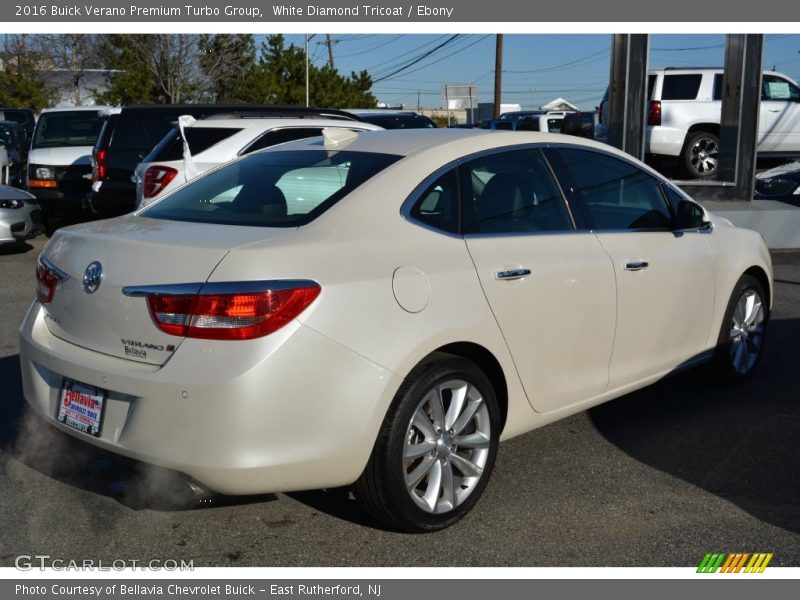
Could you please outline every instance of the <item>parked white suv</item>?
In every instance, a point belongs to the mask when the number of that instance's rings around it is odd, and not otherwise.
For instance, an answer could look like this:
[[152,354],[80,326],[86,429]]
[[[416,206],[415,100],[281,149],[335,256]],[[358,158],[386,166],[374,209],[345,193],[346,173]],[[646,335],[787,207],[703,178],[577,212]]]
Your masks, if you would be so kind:
[[[649,71],[647,96],[648,101],[646,140],[646,152],[655,156],[679,157],[687,175],[692,178],[712,177],[716,174],[719,148],[723,68],[666,68]],[[800,86],[788,76],[771,71],[763,73],[758,131],[757,150],[760,156],[800,156]],[[606,94],[601,109],[604,124],[608,124],[608,103]]]
[[167,193],[204,172],[236,158],[264,148],[287,142],[321,135],[323,128],[340,128],[357,132],[384,129],[379,126],[363,122],[338,118],[259,117],[258,114],[238,113],[234,115],[215,115],[196,122],[190,116],[180,117],[185,125],[172,129],[137,167],[132,178],[136,185],[136,209],[149,205]]

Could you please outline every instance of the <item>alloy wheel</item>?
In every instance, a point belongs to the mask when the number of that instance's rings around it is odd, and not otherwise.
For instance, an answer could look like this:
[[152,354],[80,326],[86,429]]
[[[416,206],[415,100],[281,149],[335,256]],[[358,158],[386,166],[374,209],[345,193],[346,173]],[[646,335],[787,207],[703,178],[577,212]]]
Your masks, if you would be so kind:
[[738,375],[745,375],[755,366],[762,348],[765,328],[765,314],[762,297],[755,289],[745,289],[737,300],[732,317],[729,352],[732,366]]
[[417,507],[430,514],[441,514],[451,511],[463,503],[475,489],[484,474],[489,455],[492,432],[489,414],[486,403],[476,387],[463,380],[449,380],[437,385],[426,394],[417,406],[408,425],[403,446],[403,475],[407,492]]

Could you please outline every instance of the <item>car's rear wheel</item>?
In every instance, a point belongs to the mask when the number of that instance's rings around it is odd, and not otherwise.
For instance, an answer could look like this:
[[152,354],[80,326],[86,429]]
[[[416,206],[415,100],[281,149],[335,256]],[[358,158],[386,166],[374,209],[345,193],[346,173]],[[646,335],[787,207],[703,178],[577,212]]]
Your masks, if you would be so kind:
[[739,383],[750,377],[761,357],[769,315],[765,292],[760,282],[755,277],[746,274],[741,277],[733,291],[723,321],[713,362],[716,371],[723,383]]
[[714,134],[709,132],[701,131],[690,136],[685,145],[683,153],[684,166],[687,173],[691,178],[710,178],[716,175],[718,166],[719,146],[719,138]]
[[496,395],[486,375],[471,362],[451,355],[437,354],[414,370],[401,387],[385,419],[367,466],[354,487],[355,496],[366,512],[394,529],[417,532],[433,531],[448,527],[463,517],[475,505],[488,482],[496,457],[500,424],[500,413]]

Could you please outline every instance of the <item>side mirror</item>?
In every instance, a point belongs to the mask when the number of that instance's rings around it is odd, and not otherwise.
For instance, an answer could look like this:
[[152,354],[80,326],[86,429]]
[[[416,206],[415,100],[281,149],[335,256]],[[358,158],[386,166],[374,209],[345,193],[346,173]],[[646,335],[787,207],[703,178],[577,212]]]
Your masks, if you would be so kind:
[[674,225],[674,229],[678,230],[693,229],[706,229],[710,230],[711,226],[710,222],[706,220],[706,216],[704,211],[699,205],[684,200],[679,202],[676,209],[676,213]]

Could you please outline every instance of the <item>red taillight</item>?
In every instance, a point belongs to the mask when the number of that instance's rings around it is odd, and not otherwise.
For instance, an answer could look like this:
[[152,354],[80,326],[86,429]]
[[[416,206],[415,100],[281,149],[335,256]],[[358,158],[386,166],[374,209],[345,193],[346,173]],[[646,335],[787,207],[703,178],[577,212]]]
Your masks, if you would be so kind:
[[648,108],[648,125],[653,126],[661,126],[662,111],[661,102],[657,100],[650,100]]
[[224,294],[173,295],[155,294],[148,296],[148,304],[151,316],[160,330],[172,335],[194,338],[226,340],[241,340],[258,338],[269,334],[281,328],[295,318],[315,300],[321,290],[319,285],[314,284],[294,288],[255,292]]
[[37,298],[44,304],[49,304],[53,299],[56,289],[59,280],[55,273],[39,262],[36,267],[36,277],[37,281],[36,292]]
[[162,166],[151,166],[145,171],[143,193],[144,198],[152,198],[162,191],[177,175],[178,171],[172,167]]
[[95,168],[94,179],[97,181],[104,181],[107,177],[107,167],[106,162],[107,154],[107,150],[101,149],[96,152],[95,161]]

